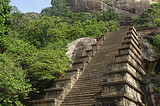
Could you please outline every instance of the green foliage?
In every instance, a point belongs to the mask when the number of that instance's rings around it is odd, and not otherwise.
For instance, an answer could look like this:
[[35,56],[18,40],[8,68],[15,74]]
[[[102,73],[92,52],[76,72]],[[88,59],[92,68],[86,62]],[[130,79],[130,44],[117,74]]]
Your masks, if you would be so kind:
[[9,19],[11,18],[9,12],[10,14],[11,8],[12,7],[8,5],[9,1],[10,0],[0,0],[0,49],[1,53],[3,53],[9,44],[9,41],[8,32],[10,29],[11,20]]
[[16,12],[15,12],[11,14],[12,18],[12,20],[11,29],[15,31],[19,32],[19,34],[23,34],[23,32],[26,33],[24,31],[26,30],[24,30],[28,24],[30,19],[26,18],[24,13]]
[[99,21],[98,23],[96,19],[89,20],[83,21],[85,22],[76,21],[75,24],[71,25],[68,24],[64,22],[62,22],[62,19],[58,17],[51,16],[53,17],[43,16],[42,17],[37,19],[33,21],[30,21],[26,28],[26,32],[25,36],[23,36],[24,39],[29,41],[30,43],[34,45],[38,48],[45,47],[48,43],[49,42],[55,42],[59,39],[63,39],[74,40],[81,37],[95,37],[99,36],[107,30],[112,31],[113,31],[117,30],[119,26],[118,21],[116,24],[116,21],[108,21],[110,22]]
[[[62,70],[67,70],[65,69],[69,68],[69,61],[68,57],[65,56],[66,49],[59,46],[61,48],[55,50],[55,48],[53,44],[51,42],[47,47],[37,52],[36,57],[36,61],[32,64],[30,69],[28,71],[29,78],[32,82],[33,86],[34,87],[41,91],[45,88],[53,87],[54,85],[54,79],[56,79],[64,76],[64,71]],[[61,40],[60,42],[62,42]],[[60,44],[59,42],[58,44]]]
[[146,81],[142,83],[147,86],[153,82],[147,81]]
[[55,18],[53,15],[52,17],[42,16],[42,17],[37,19],[34,21],[30,21],[26,28],[25,39],[27,39],[30,43],[35,45],[37,48],[44,47],[47,43],[52,41],[53,42],[56,38],[60,38],[64,36],[59,35],[63,33],[61,29],[63,29],[65,26],[65,24],[61,23],[61,19],[59,18]]
[[44,8],[41,12],[42,17],[43,15],[52,16],[57,16],[62,18],[66,16],[68,15],[66,14],[70,14],[70,9],[67,5],[66,7],[66,1],[64,0],[54,0],[53,6],[52,7]]
[[7,54],[17,67],[21,67],[26,74],[28,76],[25,78],[30,80],[30,84],[32,84],[32,87],[36,88],[38,90],[43,91],[44,88],[54,87],[54,79],[58,78],[63,76],[64,74],[63,70],[64,70],[67,68],[69,68],[69,59],[65,56],[66,48],[65,48],[68,41],[64,40],[57,40],[56,42],[52,43],[48,43],[48,45],[44,48],[42,48],[38,50],[34,45],[30,45],[30,43],[28,43],[22,40],[20,40],[13,35],[17,35],[18,38],[18,34],[14,32],[10,33],[9,33],[12,39],[11,38],[12,43],[10,45],[7,49],[5,53]]
[[[29,92],[32,91],[31,87],[33,86],[28,82],[30,82],[29,80],[24,77],[26,77],[26,73],[25,72],[22,68],[21,66],[14,62],[14,60],[12,56],[6,52],[10,48],[11,44],[9,43],[10,39],[9,33],[8,32],[10,31],[11,19],[10,12],[12,7],[7,4],[11,1],[7,0],[0,0],[0,48],[1,52],[0,57],[0,105],[3,106],[20,106],[24,105],[20,102],[20,97],[23,97],[25,100],[27,97]],[[15,55],[15,58],[17,58],[17,55]],[[21,55],[21,53],[18,54]]]
[[25,12],[25,17],[32,19],[31,20],[35,19],[39,17],[39,14],[34,12],[27,12],[26,14]]
[[[67,43],[78,38],[85,37],[97,37],[103,34],[106,30],[113,31],[118,30],[119,24],[118,22],[113,20],[108,22],[106,21],[99,21],[99,22],[95,19],[89,20],[83,21],[85,22],[75,21],[75,24],[70,25],[62,21],[62,19],[58,17],[52,16],[53,17],[45,16],[45,15],[33,20],[29,20],[29,22],[25,24],[23,22],[22,26],[24,24],[25,28],[21,27],[21,25],[13,25],[13,30],[15,26],[20,30],[21,36],[20,34],[14,32],[18,30],[13,31],[10,34],[12,43],[8,48],[6,52],[9,55],[16,65],[22,67],[22,68],[27,74],[27,78],[31,81],[32,87],[36,88],[41,91],[45,88],[53,87],[54,85],[54,79],[64,76],[64,74],[63,70],[70,67],[69,66],[69,59],[65,56],[66,48]],[[21,16],[22,17],[18,17],[23,20],[23,14],[19,13],[17,14]],[[23,33],[21,32],[23,29]]]
[[133,18],[133,22],[137,24],[143,24],[148,23],[152,20],[149,18],[149,14],[145,13],[142,13],[141,15],[135,18]]
[[[60,78],[64,76],[64,70],[69,69],[70,62],[67,56],[65,55],[66,51],[66,45],[70,42],[78,38],[85,37],[93,37],[91,38],[97,37],[103,34],[106,30],[110,31],[114,31],[119,29],[119,24],[117,20],[119,19],[117,14],[111,10],[105,11],[101,13],[94,12],[93,14],[83,12],[79,13],[75,13],[71,12],[69,7],[66,6],[66,1],[61,0],[60,2],[55,0],[52,7],[50,7],[43,9],[40,15],[33,13],[28,13],[24,14],[19,12],[12,12],[11,14],[13,22],[11,25],[11,31],[8,30],[6,35],[10,36],[10,43],[4,53],[0,55],[1,60],[0,61],[1,68],[0,74],[3,73],[0,77],[1,78],[7,77],[2,83],[0,80],[0,84],[5,86],[0,87],[1,91],[6,88],[5,96],[0,101],[5,106],[12,106],[16,105],[20,106],[22,105],[18,98],[21,96],[26,98],[28,93],[33,90],[31,88],[36,88],[37,91],[42,91],[47,88],[54,87],[54,79]],[[3,26],[9,28],[9,24],[3,24]],[[5,95],[0,92],[1,96]],[[17,87],[12,85],[17,84]],[[21,78],[22,82],[19,82]],[[10,85],[4,85],[8,83]],[[12,77],[11,79],[6,79]],[[10,73],[7,75],[6,73]],[[13,81],[13,83],[10,82]]]
[[113,7],[115,6],[111,3],[110,2],[109,0],[107,0],[103,1],[103,2],[112,7]]
[[30,66],[34,60],[35,58],[35,54],[37,51],[36,47],[33,47],[35,46],[28,44],[30,43],[27,43],[22,40],[16,39],[12,39],[12,43],[11,43],[6,51],[6,52],[11,58],[17,66],[21,66],[23,70],[25,70],[29,68],[30,68]]
[[73,24],[77,21],[84,22],[87,20],[91,20],[95,18],[98,21],[104,21],[117,20],[119,19],[119,15],[110,9],[108,11],[104,11],[100,13],[96,12],[94,12],[91,14],[92,13],[83,12],[77,13],[71,12],[69,7],[67,6],[66,5],[66,1],[58,1],[54,0],[53,2],[54,2],[52,7],[50,7],[46,8],[41,11],[41,16],[45,15],[48,16],[54,16],[58,17],[57,16],[61,18],[63,21],[64,22],[68,23],[69,24]]
[[29,92],[32,91],[31,86],[31,84],[29,84],[29,80],[25,79],[26,75],[26,74],[22,69],[21,67],[16,66],[12,60],[6,55],[4,54],[0,54],[0,105],[3,106],[22,106],[21,101],[20,103],[19,97],[22,96],[26,99],[28,95]]
[[17,12],[21,13],[21,12],[16,6],[12,6],[11,11],[11,13]]
[[160,87],[154,87],[159,91],[160,91]]
[[156,50],[159,56],[160,56],[160,35],[158,33],[154,38],[154,43],[156,46]]
[[110,10],[101,12],[101,14],[97,19],[97,21],[108,21],[115,20],[115,21],[119,20],[119,16],[117,12],[116,14],[113,10],[109,9]]
[[145,11],[145,12],[134,18],[133,17],[132,23],[136,25],[138,27],[143,27],[141,28],[145,27],[158,26],[160,26],[160,2],[156,3],[151,4],[150,8]]

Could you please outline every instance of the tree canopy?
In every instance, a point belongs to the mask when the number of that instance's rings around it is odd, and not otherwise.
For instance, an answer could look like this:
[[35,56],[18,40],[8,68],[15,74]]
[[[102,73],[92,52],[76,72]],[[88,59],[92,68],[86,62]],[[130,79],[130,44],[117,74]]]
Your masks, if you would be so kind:
[[43,89],[54,87],[54,79],[60,78],[64,76],[64,70],[70,68],[70,63],[69,59],[65,54],[67,50],[66,45],[70,42],[78,38],[85,37],[90,37],[92,38],[100,36],[107,30],[112,31],[118,30],[120,25],[118,21],[119,17],[118,14],[111,10],[105,11],[101,13],[95,12],[92,14],[83,12],[79,13],[75,13],[71,12],[69,8],[64,1],[59,2],[57,1],[52,7],[44,8],[40,14],[34,13],[22,13],[13,5],[11,13],[11,6],[8,6],[9,0],[1,0],[0,13],[0,34],[1,36],[0,41],[1,45],[0,64],[0,106],[22,106],[23,104],[19,99],[30,99],[28,95],[32,91],[39,92],[37,91],[43,92]]

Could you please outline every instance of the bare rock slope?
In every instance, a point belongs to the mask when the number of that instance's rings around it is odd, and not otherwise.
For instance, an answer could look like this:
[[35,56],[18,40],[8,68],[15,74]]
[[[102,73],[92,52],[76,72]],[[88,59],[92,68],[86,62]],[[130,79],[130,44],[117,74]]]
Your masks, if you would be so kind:
[[[67,5],[70,6],[71,10],[71,11],[76,12],[92,12],[96,11],[100,12],[104,10],[107,11],[108,9],[112,9],[113,10],[120,15],[121,21],[121,25],[128,25],[130,23],[131,19],[132,18],[139,14],[143,12],[150,7],[150,3],[151,4],[157,1],[158,0],[67,0]],[[50,3],[54,4],[54,0],[52,0],[52,2]],[[105,2],[107,3],[104,3]]]

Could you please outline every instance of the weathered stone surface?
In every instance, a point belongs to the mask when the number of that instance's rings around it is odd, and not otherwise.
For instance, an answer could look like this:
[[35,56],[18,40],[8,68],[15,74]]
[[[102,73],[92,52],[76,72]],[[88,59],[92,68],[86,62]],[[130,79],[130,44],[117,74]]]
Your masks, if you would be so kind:
[[[70,6],[71,10],[71,11],[76,12],[91,12],[96,11],[100,12],[104,10],[107,11],[108,9],[112,9],[113,10],[120,15],[121,21],[121,25],[129,25],[129,22],[132,20],[130,19],[136,16],[136,15],[141,13],[145,11],[146,9],[150,7],[150,4],[155,2],[158,0],[65,0],[67,1],[67,5]],[[108,4],[107,4],[102,1],[108,1]],[[52,0],[52,2],[50,3],[54,4],[54,0]],[[112,6],[108,5],[110,4],[114,5]]]
[[[151,75],[147,75],[143,77],[143,81],[145,84],[146,85],[141,86],[143,87],[143,91],[145,95],[144,96],[145,99],[143,100],[146,102],[146,106],[160,106],[160,91],[156,90],[155,86],[156,87],[160,87],[160,75],[158,74],[153,74]],[[151,83],[149,84],[146,83]]]
[[141,58],[143,65],[146,69],[146,70],[152,72],[150,71],[154,71],[158,60],[158,57],[155,51],[155,47],[156,48],[153,44],[153,38],[156,34],[160,33],[159,28],[153,27],[152,28],[140,29],[141,30],[137,32],[139,33],[138,35],[139,39],[139,43],[141,50]]
[[72,62],[76,62],[80,60],[79,57],[80,56],[82,56],[84,51],[84,50],[91,49],[92,49],[92,46],[91,45],[95,43],[96,43],[96,39],[92,38],[88,38],[87,37],[83,38],[80,38],[68,44],[68,52],[67,50],[66,54],[70,59]]
[[33,100],[32,102],[32,106],[60,106],[61,102],[60,100],[51,98],[49,99],[37,100]]

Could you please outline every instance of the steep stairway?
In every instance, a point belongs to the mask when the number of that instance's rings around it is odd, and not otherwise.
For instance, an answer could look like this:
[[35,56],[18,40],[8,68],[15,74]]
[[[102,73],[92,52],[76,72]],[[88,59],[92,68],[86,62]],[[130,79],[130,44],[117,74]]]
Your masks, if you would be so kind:
[[31,101],[33,106],[138,106],[144,106],[142,99],[143,93],[141,90],[141,86],[143,77],[141,76],[146,75],[146,71],[143,66],[141,60],[141,49],[138,42],[138,34],[135,28],[133,26],[132,28],[126,29],[121,30],[110,33],[106,33],[97,39],[97,43],[92,45],[92,49],[85,50],[81,57],[79,55],[79,60],[72,63],[72,68],[68,70],[65,70],[65,77],[60,79],[55,79],[55,84],[56,88],[45,89],[46,95],[45,99]]
[[103,43],[90,62],[87,66],[85,70],[74,85],[71,90],[67,95],[62,103],[62,105],[60,106],[94,106],[95,104],[95,96],[100,95],[102,87],[100,86],[101,84],[106,78],[103,74],[110,68],[110,65],[114,60],[115,55],[122,41],[128,30],[129,29],[125,29],[119,31],[113,32],[108,35]]
[[32,106],[60,106],[62,102],[65,98],[66,96],[71,90],[76,82],[85,70],[87,65],[88,65],[98,50],[99,48],[102,44],[106,38],[106,37],[108,34],[108,32],[104,33],[106,34],[101,35],[101,36],[96,38],[97,42],[97,43],[91,45],[91,48],[83,51],[82,55],[79,55],[79,59],[77,58],[72,64],[71,69],[67,70],[64,70],[65,74],[65,77],[63,78],[57,79],[55,80],[55,84],[56,88],[54,88],[44,89],[44,90],[46,93],[46,95],[44,99],[36,100],[34,100],[30,103],[32,103]]

